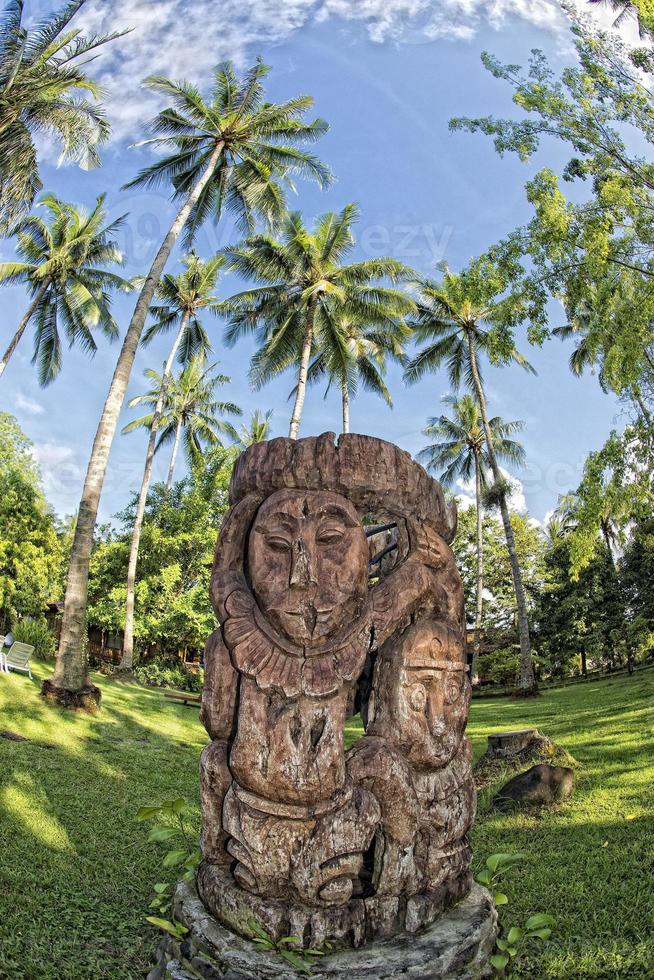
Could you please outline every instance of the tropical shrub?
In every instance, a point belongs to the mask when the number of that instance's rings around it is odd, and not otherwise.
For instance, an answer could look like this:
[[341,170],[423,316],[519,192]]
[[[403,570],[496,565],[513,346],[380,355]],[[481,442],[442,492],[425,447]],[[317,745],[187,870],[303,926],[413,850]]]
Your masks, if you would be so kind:
[[26,643],[34,647],[34,658],[44,661],[53,659],[55,654],[55,639],[45,619],[42,617],[37,619],[33,618],[26,618],[18,621],[11,631],[14,640]]
[[171,664],[167,661],[161,662],[153,661],[135,667],[134,673],[139,682],[147,686],[170,688],[191,692],[201,692],[203,684],[203,670],[196,674],[185,669],[181,664],[175,665]]

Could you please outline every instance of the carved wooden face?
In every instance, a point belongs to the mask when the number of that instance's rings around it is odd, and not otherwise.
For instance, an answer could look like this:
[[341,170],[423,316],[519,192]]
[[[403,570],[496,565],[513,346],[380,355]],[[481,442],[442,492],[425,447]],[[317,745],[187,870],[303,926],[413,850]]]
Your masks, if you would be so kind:
[[426,621],[410,628],[401,638],[390,659],[381,668],[376,716],[372,731],[389,739],[401,747],[412,764],[434,768],[446,765],[458,751],[467,721],[470,695],[470,686],[464,669],[462,645],[455,633],[442,623]]
[[367,593],[368,547],[362,525],[353,506],[342,495],[325,491],[280,490],[268,497],[257,513],[249,539],[248,558],[252,588],[260,608],[272,624],[284,635],[298,645],[324,640],[355,620],[359,614]]
[[447,764],[457,751],[466,725],[469,703],[469,685],[463,665],[463,653],[460,643],[450,630],[442,624],[424,623],[414,634],[410,643],[405,647],[400,677],[399,700],[402,742],[411,746],[409,754],[414,763],[437,766]]

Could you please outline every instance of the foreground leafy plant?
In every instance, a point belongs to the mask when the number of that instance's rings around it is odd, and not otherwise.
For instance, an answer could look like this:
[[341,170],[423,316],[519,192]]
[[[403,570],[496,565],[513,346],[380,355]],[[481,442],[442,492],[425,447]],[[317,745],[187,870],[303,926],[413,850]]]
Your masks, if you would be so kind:
[[497,853],[490,856],[486,861],[486,867],[477,877],[477,882],[488,888],[491,892],[495,906],[507,905],[509,900],[506,894],[496,887],[496,881],[510,869],[524,860],[526,855],[520,853],[514,854]]
[[[201,857],[195,838],[184,818],[190,808],[183,798],[165,801],[160,804],[141,806],[137,812],[136,819],[141,822],[150,820],[155,821],[155,825],[151,830],[148,837],[149,842],[171,842],[174,846],[164,856],[162,864],[164,869],[183,868],[181,876],[184,881],[193,880],[195,869]],[[149,907],[162,914],[147,916],[146,920],[155,927],[165,931],[177,939],[181,939],[189,930],[180,923],[163,917],[170,909],[172,900],[173,882],[165,881],[154,884],[154,895]]]
[[281,937],[278,941],[272,938],[255,919],[248,919],[248,926],[255,934],[254,942],[265,949],[276,953],[283,959],[297,970],[306,974],[310,974],[312,969],[311,960],[323,956],[332,949],[331,944],[325,942],[322,949],[301,947],[301,939],[293,936]]
[[509,929],[505,937],[499,937],[496,942],[497,952],[490,959],[492,966],[499,975],[503,975],[508,964],[522,952],[530,939],[538,938],[544,941],[550,937],[555,923],[555,918],[543,912],[530,917],[523,927],[514,926]]
[[[513,926],[506,929],[502,926],[502,932],[496,942],[496,951],[490,958],[490,962],[496,974],[502,977],[511,961],[521,955],[530,941],[534,939],[546,940],[550,938],[555,921],[553,917],[544,913],[538,913],[528,918],[523,927]],[[496,886],[498,879],[513,867],[522,862],[526,856],[520,853],[514,854],[497,853],[487,858],[485,868],[477,877],[477,881],[489,889],[497,906],[508,905],[509,897]]]

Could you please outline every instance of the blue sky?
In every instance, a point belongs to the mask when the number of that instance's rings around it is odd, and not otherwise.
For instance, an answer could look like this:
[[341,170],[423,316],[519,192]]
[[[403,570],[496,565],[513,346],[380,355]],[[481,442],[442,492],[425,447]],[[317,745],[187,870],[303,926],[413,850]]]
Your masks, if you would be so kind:
[[[136,27],[129,37],[114,44],[97,63],[97,73],[110,91],[108,109],[115,133],[100,170],[86,173],[70,167],[43,166],[46,189],[87,206],[104,190],[111,215],[130,214],[120,241],[127,257],[125,275],[146,271],[173,211],[164,191],[120,192],[121,184],[149,159],[148,151],[129,146],[141,137],[156,105],[138,87],[139,79],[153,70],[200,81],[215,61],[231,56],[242,67],[259,54],[272,66],[267,92],[274,101],[305,92],[315,97],[316,113],[327,118],[332,129],[316,148],[338,178],[327,193],[302,183],[292,202],[308,219],[355,200],[361,208],[357,256],[391,254],[427,273],[443,258],[455,269],[530,215],[522,186],[535,168],[561,159],[553,146],[527,167],[512,158],[499,159],[485,137],[447,132],[451,115],[510,114],[510,92],[483,69],[479,55],[485,48],[505,60],[524,64],[532,47],[541,47],[558,67],[570,60],[571,50],[563,15],[550,0],[496,0],[492,5],[471,0],[229,0],[219,5],[208,0],[115,1],[90,0],[84,16],[94,29],[112,22]],[[535,379],[516,368],[486,371],[491,410],[507,419],[523,419],[528,466],[516,474],[523,487],[515,500],[539,520],[555,506],[558,495],[577,485],[585,454],[601,445],[612,426],[622,424],[621,407],[589,376],[578,381],[568,373],[566,345],[554,341],[527,353],[539,373]],[[1,381],[0,407],[13,412],[34,443],[48,497],[60,514],[75,512],[95,429],[119,348],[100,338],[98,354],[91,360],[74,350],[65,352],[63,372],[48,390],[39,389],[31,362],[31,339],[27,334]],[[415,454],[425,443],[421,432],[428,416],[441,414],[440,398],[449,390],[444,374],[430,377],[411,389],[403,386],[400,369],[390,369],[389,383],[394,399],[394,409],[361,392],[352,407],[352,430],[387,438]],[[289,375],[255,393],[248,388],[247,372],[252,346],[246,341],[226,350],[221,321],[208,321],[218,362],[231,381],[224,393],[248,414],[256,408],[274,409],[273,434],[287,434]],[[117,434],[99,517],[105,521],[123,507],[141,479],[145,436]],[[301,435],[339,428],[339,400],[315,387],[308,394]],[[143,369],[161,366],[168,342],[163,341],[139,352],[127,396],[144,390]],[[21,288],[2,290],[2,344],[11,336],[26,302]],[[202,231],[196,249],[205,256],[236,239],[227,223]],[[115,301],[116,318],[124,330],[135,299],[123,296]],[[224,276],[220,289],[225,297],[241,287],[234,277]],[[155,479],[164,476],[167,462],[165,450],[155,464]],[[1,242],[0,258],[13,257],[13,243]],[[134,415],[124,407],[121,426]],[[168,270],[179,270],[179,251]]]

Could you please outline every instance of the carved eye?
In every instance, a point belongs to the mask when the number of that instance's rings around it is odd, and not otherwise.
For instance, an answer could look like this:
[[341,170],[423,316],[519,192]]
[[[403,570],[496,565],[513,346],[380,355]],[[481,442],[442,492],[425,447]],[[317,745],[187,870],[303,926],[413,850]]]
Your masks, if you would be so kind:
[[444,695],[445,703],[450,704],[454,704],[458,699],[461,693],[461,685],[457,679],[452,678],[447,681]]
[[339,542],[344,536],[344,532],[339,526],[325,526],[318,531],[316,538],[318,543],[327,545]]
[[420,684],[416,684],[410,689],[409,696],[409,703],[412,709],[420,712],[424,711],[427,701],[427,694],[425,688]]
[[279,552],[288,551],[291,549],[291,543],[286,539],[277,535],[271,535],[266,538],[266,544],[271,550]]

